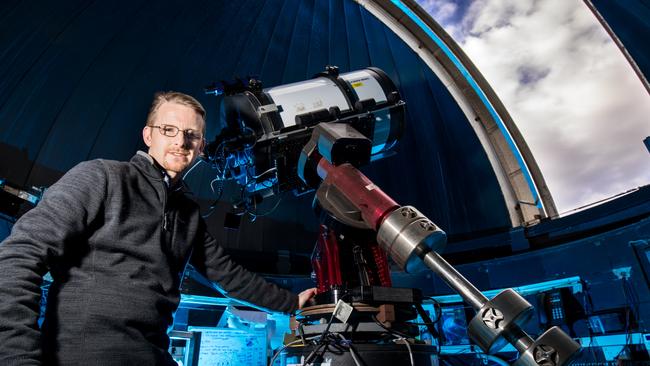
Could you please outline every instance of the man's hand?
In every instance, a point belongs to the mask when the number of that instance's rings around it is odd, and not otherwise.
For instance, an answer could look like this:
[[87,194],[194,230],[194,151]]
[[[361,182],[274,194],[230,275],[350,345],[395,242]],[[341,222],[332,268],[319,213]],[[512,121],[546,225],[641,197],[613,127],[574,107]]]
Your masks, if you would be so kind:
[[313,297],[316,295],[317,289],[315,288],[311,288],[301,292],[298,296],[299,298],[299,304],[298,309],[303,309],[304,306],[309,303],[313,301]]

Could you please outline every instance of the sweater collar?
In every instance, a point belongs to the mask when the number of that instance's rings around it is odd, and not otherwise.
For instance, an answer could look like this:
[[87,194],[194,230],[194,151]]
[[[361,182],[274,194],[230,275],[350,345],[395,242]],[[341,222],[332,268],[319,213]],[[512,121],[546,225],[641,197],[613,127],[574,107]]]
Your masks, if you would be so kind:
[[173,184],[171,178],[162,166],[149,154],[143,151],[137,151],[136,155],[130,161],[137,166],[144,174],[154,179],[163,181],[169,192],[170,191],[178,191],[184,188],[184,183],[182,179],[180,179]]

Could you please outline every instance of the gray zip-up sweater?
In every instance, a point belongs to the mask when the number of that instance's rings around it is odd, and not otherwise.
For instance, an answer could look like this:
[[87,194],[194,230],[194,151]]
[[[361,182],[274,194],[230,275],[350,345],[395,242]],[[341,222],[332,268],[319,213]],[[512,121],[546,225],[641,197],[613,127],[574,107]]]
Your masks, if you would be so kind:
[[[196,204],[181,191],[168,190],[163,180],[163,175],[148,154],[140,152],[128,162],[96,160],[81,163],[72,169],[46,192],[42,201],[15,224],[11,234],[0,246],[0,365],[175,365],[167,352],[169,339],[166,333],[173,320],[173,313],[179,304],[181,276],[188,260],[205,276],[219,285],[228,296],[238,298],[267,309],[290,312],[297,308],[297,296],[270,284],[231,261],[207,231]],[[42,277],[49,270],[54,280],[49,291],[45,321],[40,331],[37,324]]]

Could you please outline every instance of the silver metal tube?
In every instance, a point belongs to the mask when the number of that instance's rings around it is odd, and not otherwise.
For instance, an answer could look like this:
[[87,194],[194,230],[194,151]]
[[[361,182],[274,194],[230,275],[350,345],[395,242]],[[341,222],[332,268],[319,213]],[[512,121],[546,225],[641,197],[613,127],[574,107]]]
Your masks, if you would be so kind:
[[519,352],[521,354],[525,352],[534,344],[534,339],[532,338],[519,327],[515,324],[509,328],[508,332],[504,333],[506,340],[514,346]]
[[531,337],[526,334],[526,335],[520,338],[513,344],[516,349],[521,353],[526,351],[528,349],[533,345],[534,341]]
[[476,310],[480,309],[489,300],[437,253],[432,251],[427,253],[423,259],[424,264],[438,275],[470,305]]

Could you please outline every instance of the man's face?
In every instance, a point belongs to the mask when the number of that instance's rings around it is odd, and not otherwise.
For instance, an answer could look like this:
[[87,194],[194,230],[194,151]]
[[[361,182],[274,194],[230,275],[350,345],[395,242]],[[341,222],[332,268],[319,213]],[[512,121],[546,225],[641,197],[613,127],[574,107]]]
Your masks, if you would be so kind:
[[[199,155],[203,148],[205,143],[203,138],[197,139],[193,139],[187,134],[182,131],[191,130],[196,134],[200,135],[203,130],[203,122],[200,116],[190,107],[174,102],[163,102],[155,113],[153,123],[149,124],[156,127],[146,126],[143,130],[143,138],[145,143],[149,148],[148,152],[167,172],[172,179],[176,179],[178,174],[190,166]],[[167,130],[171,125],[181,130],[176,136],[172,137],[162,134],[163,126],[167,126]]]

